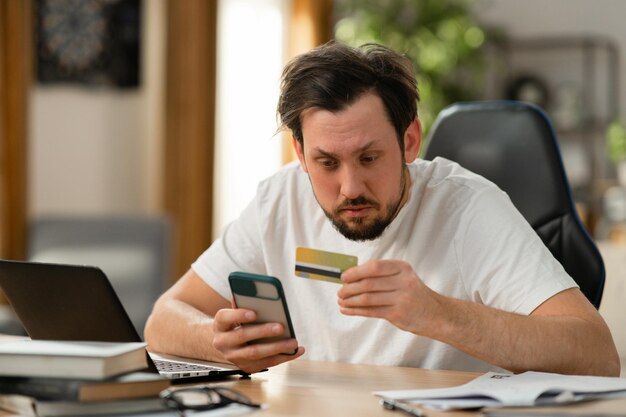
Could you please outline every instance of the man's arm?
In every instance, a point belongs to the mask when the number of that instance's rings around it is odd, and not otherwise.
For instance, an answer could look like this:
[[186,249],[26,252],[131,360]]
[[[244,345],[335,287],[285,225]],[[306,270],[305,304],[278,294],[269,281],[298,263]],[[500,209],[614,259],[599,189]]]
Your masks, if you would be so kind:
[[[144,335],[150,351],[206,360],[213,361],[234,363],[241,369],[251,373],[301,356],[304,352],[304,348],[298,347],[296,339],[281,340],[276,342],[248,345],[248,341],[274,336],[283,332],[282,324],[270,323],[243,326],[239,324],[254,322],[256,316],[254,312],[246,309],[232,309],[230,303],[200,278],[193,270],[189,270],[181,279],[158,299],[147,322]],[[282,355],[281,353],[295,350],[299,350],[294,356]]]
[[[481,351],[481,359],[493,362],[514,372],[522,372],[528,370],[574,374],[619,376],[620,370],[619,357],[607,325],[597,311],[577,288],[571,288],[555,295],[539,306],[528,316],[505,312],[473,303],[459,303],[454,313],[456,317],[448,317],[458,325],[453,330],[457,336],[454,342],[460,348],[475,356]],[[462,318],[461,315],[473,315],[472,324]],[[476,326],[482,320],[484,324]]]
[[528,316],[506,312],[475,303],[443,296],[429,289],[404,261],[372,261],[347,271],[341,276],[345,283],[338,292],[340,309],[343,314],[384,318],[402,329],[446,343],[484,361],[515,372],[530,370],[571,374],[585,374],[618,376],[620,371],[619,358],[608,327],[599,314],[578,289],[569,289],[555,295],[538,307]]
[[146,324],[144,335],[150,351],[220,362],[227,362],[222,353],[213,348],[213,318],[220,309],[230,308],[230,303],[203,281],[191,268],[186,274],[158,299]]

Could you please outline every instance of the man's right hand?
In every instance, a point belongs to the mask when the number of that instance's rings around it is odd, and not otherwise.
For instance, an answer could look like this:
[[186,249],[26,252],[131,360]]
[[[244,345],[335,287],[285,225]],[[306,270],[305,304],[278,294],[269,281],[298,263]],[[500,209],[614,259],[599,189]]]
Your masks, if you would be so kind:
[[[243,309],[234,309],[228,308],[217,311],[213,321],[213,347],[222,353],[227,360],[246,372],[253,373],[300,357],[305,351],[304,347],[299,346],[296,339],[287,339],[265,343],[248,344],[250,342],[258,339],[274,337],[283,333],[284,329],[281,323],[246,324],[254,322],[256,315],[254,311]],[[285,352],[292,352],[297,349],[296,353],[292,355],[285,354]]]

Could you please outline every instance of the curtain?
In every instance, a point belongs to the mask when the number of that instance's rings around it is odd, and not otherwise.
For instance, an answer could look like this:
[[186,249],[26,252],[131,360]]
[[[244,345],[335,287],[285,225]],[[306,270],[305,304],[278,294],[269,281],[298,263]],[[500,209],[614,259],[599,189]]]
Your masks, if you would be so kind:
[[32,81],[32,3],[28,0],[0,0],[0,258],[23,259],[25,255],[26,223],[26,158],[28,91]]
[[[289,47],[288,45],[290,59],[315,47],[325,43],[333,38],[332,31],[332,22],[333,0],[293,0],[293,5],[290,25]],[[283,162],[288,163],[296,158],[291,141],[291,136],[290,132],[285,132],[283,139]]]
[[167,8],[167,33],[165,105],[164,208],[174,222],[174,238],[173,269],[174,277],[180,277],[190,265],[211,243],[215,103],[217,1],[195,0],[169,0]]

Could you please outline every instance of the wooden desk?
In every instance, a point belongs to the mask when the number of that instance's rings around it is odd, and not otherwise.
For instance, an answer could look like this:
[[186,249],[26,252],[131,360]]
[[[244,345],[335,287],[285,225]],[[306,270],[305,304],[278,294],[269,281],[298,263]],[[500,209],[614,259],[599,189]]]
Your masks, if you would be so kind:
[[[453,386],[463,384],[480,375],[476,373],[352,364],[319,362],[296,360],[271,369],[267,372],[254,375],[250,380],[231,381],[225,384],[244,393],[255,401],[269,404],[269,409],[251,414],[260,417],[270,416],[351,417],[403,417],[403,413],[385,410],[378,404],[379,398],[371,394],[372,391],[400,389],[435,388]],[[528,411],[529,415],[541,412],[564,412],[576,414],[587,413],[626,414],[626,399],[591,402],[553,408],[507,409],[513,411]],[[444,412],[425,409],[427,417],[470,417],[479,416],[479,412],[457,411]]]
[[[371,394],[372,391],[448,387],[466,383],[480,375],[477,373],[368,365],[309,361],[298,359],[297,360],[272,368],[266,372],[256,374],[250,379],[235,378],[214,383],[231,387],[245,394],[255,401],[268,404],[270,408],[249,414],[255,417],[293,417],[298,416],[309,417],[377,417],[401,417],[405,414],[384,410],[378,403],[379,398]],[[542,412],[563,412],[575,414],[626,414],[626,399],[590,402],[554,408],[506,409],[517,411],[527,411],[529,415]],[[427,417],[471,417],[480,416],[478,412],[458,411],[443,412],[426,409]],[[15,339],[16,337],[0,335],[0,342]],[[10,413],[0,410],[0,416],[10,416]]]
[[[245,394],[255,401],[269,404],[269,409],[251,415],[260,417],[267,416],[308,416],[313,417],[352,416],[367,417],[371,416],[392,417],[401,417],[403,413],[386,411],[378,403],[379,399],[370,392],[380,390],[447,387],[465,383],[480,375],[474,373],[367,365],[296,360],[273,368],[266,372],[255,374],[248,380],[239,380],[226,383],[231,387]],[[428,416],[468,416],[467,412],[450,412],[444,413],[427,410]]]

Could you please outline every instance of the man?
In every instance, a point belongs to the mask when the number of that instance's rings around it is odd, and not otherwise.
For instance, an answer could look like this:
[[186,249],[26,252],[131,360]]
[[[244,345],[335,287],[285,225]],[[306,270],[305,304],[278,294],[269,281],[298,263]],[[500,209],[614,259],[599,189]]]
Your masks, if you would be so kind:
[[[144,332],[151,350],[211,360],[230,361],[250,373],[300,357],[306,352],[309,359],[479,371],[502,368],[516,372],[530,370],[584,374],[619,375],[619,360],[608,327],[501,190],[488,181],[443,158],[432,161],[416,160],[423,136],[417,116],[417,88],[410,64],[401,56],[381,46],[369,45],[355,49],[333,42],[294,59],[284,70],[278,109],[283,125],[291,129],[299,163],[291,163],[260,184],[255,199],[173,287],[158,300]],[[236,270],[272,275],[281,279],[298,339],[250,345],[246,342],[283,333],[280,323],[245,325],[255,320],[255,312],[231,307],[227,275]],[[298,245],[358,256],[360,264],[342,273],[342,285],[300,278],[294,275],[295,250]],[[296,349],[294,356],[281,354]]]

